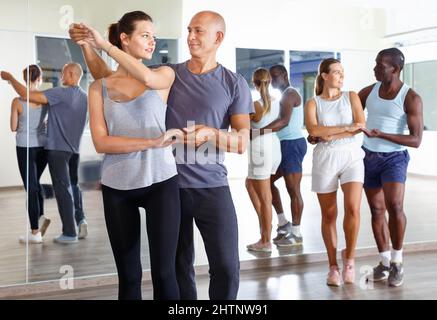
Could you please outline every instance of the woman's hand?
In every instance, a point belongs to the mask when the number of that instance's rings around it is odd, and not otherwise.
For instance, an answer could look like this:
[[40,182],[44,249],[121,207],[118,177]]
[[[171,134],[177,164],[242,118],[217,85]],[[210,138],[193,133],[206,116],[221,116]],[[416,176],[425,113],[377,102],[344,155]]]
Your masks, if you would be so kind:
[[102,35],[95,29],[85,24],[81,23],[78,28],[80,29],[80,33],[84,38],[79,41],[83,41],[89,44],[96,49],[108,51],[108,50],[112,45],[102,37]]
[[348,126],[345,127],[346,132],[350,132],[352,133],[357,131],[360,130],[365,127],[362,123],[353,123],[352,125]]
[[169,130],[168,130],[162,135],[156,139],[155,140],[156,144],[153,146],[156,148],[163,148],[172,145],[176,143],[183,143],[185,135],[183,131],[178,129],[171,129]]
[[2,79],[6,81],[11,81],[13,78],[12,74],[9,74],[11,73],[5,71],[1,71],[1,79]]

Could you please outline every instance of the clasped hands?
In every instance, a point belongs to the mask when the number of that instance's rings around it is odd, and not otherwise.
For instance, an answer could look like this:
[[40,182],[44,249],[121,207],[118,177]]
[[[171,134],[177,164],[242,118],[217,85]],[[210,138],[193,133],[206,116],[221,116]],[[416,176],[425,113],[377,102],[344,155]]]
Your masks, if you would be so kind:
[[181,129],[170,129],[166,131],[163,135],[157,138],[157,142],[156,147],[164,147],[175,144],[180,143],[186,144],[192,146],[199,147],[205,143],[209,141],[215,141],[218,134],[218,130],[204,125],[194,125]]
[[[355,123],[351,125],[346,127],[345,128],[345,132],[353,133],[357,133],[357,131],[363,132],[366,136],[370,138],[374,138],[381,137],[382,133],[379,129],[369,129],[359,123]],[[320,142],[328,142],[333,140],[333,136],[316,137],[310,135],[307,137],[307,141],[311,144],[316,144]]]

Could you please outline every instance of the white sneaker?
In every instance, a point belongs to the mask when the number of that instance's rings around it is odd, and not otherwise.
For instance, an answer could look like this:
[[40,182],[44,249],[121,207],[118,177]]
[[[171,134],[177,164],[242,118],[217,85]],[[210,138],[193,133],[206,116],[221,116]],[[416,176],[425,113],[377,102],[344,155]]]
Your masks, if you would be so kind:
[[41,232],[39,232],[36,234],[35,235],[30,232],[29,232],[28,236],[20,236],[19,238],[19,242],[25,244],[27,241],[27,239],[30,244],[39,244],[43,242]]
[[47,218],[43,215],[41,215],[39,219],[39,229],[41,233],[41,236],[44,236],[46,232],[47,228],[51,222],[51,220]]
[[79,239],[84,239],[86,238],[88,234],[88,230],[87,229],[88,225],[86,221],[87,220],[82,220],[79,224],[78,240]]

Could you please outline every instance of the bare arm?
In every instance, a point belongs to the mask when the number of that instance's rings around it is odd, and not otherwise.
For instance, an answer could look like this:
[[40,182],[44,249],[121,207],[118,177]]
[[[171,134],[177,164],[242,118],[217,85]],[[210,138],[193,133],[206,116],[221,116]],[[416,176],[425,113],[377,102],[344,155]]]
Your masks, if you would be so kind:
[[280,104],[280,113],[279,118],[275,120],[265,127],[261,129],[261,134],[264,133],[264,130],[271,132],[277,132],[287,126],[291,119],[292,113],[294,107],[298,107],[301,103],[301,98],[297,91],[293,89],[287,89],[284,93],[281,99]]
[[104,60],[100,57],[90,44],[84,41],[87,37],[88,33],[86,29],[82,24],[77,24],[75,23],[70,26],[69,31],[70,38],[81,47],[82,52],[86,63],[94,79],[99,79],[104,78],[110,76],[113,72],[107,65]]
[[366,106],[366,101],[373,88],[375,84],[366,87],[359,91],[358,95],[363,109],[364,110]]
[[228,152],[242,154],[245,152],[249,140],[250,130],[250,114],[236,114],[231,116],[231,131],[229,132],[222,131],[215,128],[208,127],[203,125],[198,125],[183,129],[186,133],[185,142],[188,144],[194,145],[198,147],[206,142],[210,142],[217,148],[223,151]]
[[307,103],[305,107],[305,119],[306,127],[310,135],[314,137],[323,137],[332,136],[349,132],[354,132],[360,128],[362,124],[356,123],[346,126],[323,126],[318,124],[316,108],[316,103],[314,99],[310,99]]
[[[16,92],[23,100],[27,100],[27,88],[13,77],[10,73],[3,71],[1,73],[1,78],[4,80],[8,81]],[[42,104],[44,105],[48,103],[48,101],[46,97],[43,92],[37,91],[30,91],[29,94],[29,101],[36,104]]]
[[18,98],[14,98],[12,102],[11,107],[10,123],[10,127],[12,132],[16,132],[18,127],[18,117],[20,112],[19,112],[21,104]]
[[264,110],[258,101],[255,101],[254,104],[255,113],[254,113],[250,115],[250,119],[255,122],[259,122],[262,119]]
[[113,72],[108,66],[102,58],[92,47],[92,46],[88,44],[84,44],[80,46],[86,63],[94,79],[100,79],[111,76]]
[[370,139],[375,137],[387,140],[394,143],[410,147],[417,148],[420,146],[422,138],[423,132],[423,105],[421,97],[417,93],[410,89],[406,97],[405,102],[405,109],[407,116],[407,123],[409,131],[409,135],[397,134],[391,134],[382,132],[377,129],[373,129],[370,131],[365,131],[365,133]]
[[[173,69],[167,66],[164,66],[154,69],[149,68],[142,63],[142,61],[133,57],[104,39],[97,30],[89,26],[83,25],[86,29],[87,33],[87,38],[84,40],[97,49],[101,49],[108,53],[108,54],[124,68],[136,79],[144,84],[148,88],[156,90],[162,90],[170,88],[173,83],[175,76]],[[146,33],[142,36],[147,37],[151,40],[152,35]]]
[[103,110],[103,104],[102,87],[100,81],[95,81],[90,87],[88,101],[89,105],[90,125],[93,142],[98,153],[116,154],[143,151],[150,148],[161,147],[165,147],[173,143],[172,134],[177,135],[176,131],[181,131],[179,130],[170,130],[165,134],[163,136],[152,139],[134,138],[118,136],[110,136],[107,128]]

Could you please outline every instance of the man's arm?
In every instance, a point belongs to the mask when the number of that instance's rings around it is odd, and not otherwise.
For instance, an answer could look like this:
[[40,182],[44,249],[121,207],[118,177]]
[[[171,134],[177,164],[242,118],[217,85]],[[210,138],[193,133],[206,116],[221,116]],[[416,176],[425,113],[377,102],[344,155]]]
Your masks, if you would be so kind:
[[[10,73],[3,71],[1,73],[1,78],[4,80],[8,81],[16,92],[23,100],[27,100],[27,90],[26,86],[25,86],[16,80]],[[47,98],[46,97],[43,92],[37,91],[30,91],[29,94],[29,101],[36,104],[47,104],[48,102]]]
[[370,131],[363,132],[370,138],[377,137],[398,144],[410,147],[417,148],[420,146],[422,138],[423,132],[423,105],[421,97],[417,93],[410,89],[406,97],[405,102],[405,111],[407,115],[407,123],[409,131],[409,135],[395,134],[390,134],[382,132],[378,129],[373,129]]
[[301,103],[301,98],[297,91],[293,89],[287,89],[284,93],[281,99],[280,104],[280,113],[279,118],[275,120],[260,130],[260,134],[264,134],[264,131],[269,132],[277,132],[287,126],[290,121],[292,114],[293,108],[298,107]]
[[100,57],[90,44],[86,43],[84,40],[87,36],[87,32],[85,27],[80,24],[72,24],[69,29],[69,33],[70,37],[75,43],[79,45],[81,49],[86,63],[94,79],[99,79],[110,76],[113,72],[107,65],[104,60]]
[[231,131],[229,132],[222,131],[218,129],[209,127],[202,125],[198,125],[183,129],[186,134],[185,139],[185,143],[198,147],[207,142],[212,143],[217,148],[223,151],[228,152],[242,154],[246,151],[250,133],[250,114],[235,114],[230,117]]
[[361,102],[361,103],[363,110],[365,109],[366,105],[366,101],[373,88],[375,84],[373,84],[367,87],[366,87],[359,91],[358,95]]

